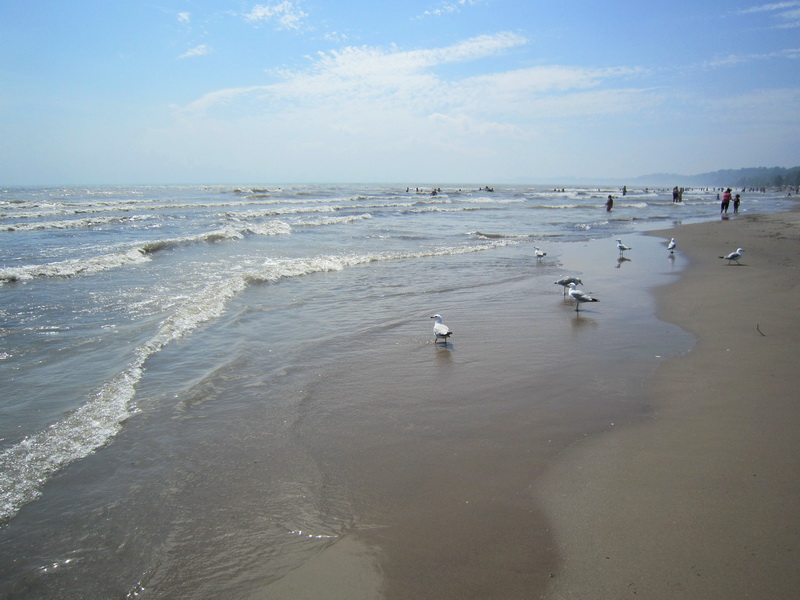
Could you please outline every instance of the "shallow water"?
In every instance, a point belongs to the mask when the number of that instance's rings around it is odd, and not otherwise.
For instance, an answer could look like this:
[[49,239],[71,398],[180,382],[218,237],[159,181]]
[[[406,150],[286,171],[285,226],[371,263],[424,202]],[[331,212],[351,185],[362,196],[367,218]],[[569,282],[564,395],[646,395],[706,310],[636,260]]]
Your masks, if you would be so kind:
[[[575,438],[614,426],[615,419],[643,413],[640,385],[662,358],[688,350],[689,336],[653,318],[652,286],[669,280],[681,269],[680,253],[670,258],[661,240],[636,235],[637,229],[717,217],[714,192],[689,193],[686,206],[672,206],[667,192],[633,192],[608,215],[601,207],[608,190],[571,189],[563,193],[518,186],[486,192],[445,189],[437,197],[388,186],[318,186],[255,192],[230,188],[157,188],[3,191],[0,233],[0,309],[3,320],[0,374],[13,393],[3,395],[0,424],[3,527],[0,536],[1,594],[16,597],[245,597],[289,571],[326,545],[350,531],[403,532],[394,545],[393,565],[407,564],[418,528],[444,522],[435,513],[473,489],[475,506],[492,506],[485,489],[516,489],[525,500],[508,508],[512,530],[531,506],[523,491],[546,459]],[[577,313],[553,281],[565,273],[578,274],[600,299]],[[447,345],[433,345],[430,315],[439,312],[456,332]],[[443,539],[469,539],[469,515],[455,510]],[[744,196],[753,209],[780,210],[783,200],[778,194]],[[621,234],[633,248],[622,262],[612,239]],[[533,244],[549,253],[540,263],[532,258]],[[508,476],[499,476],[497,465],[507,463]]]

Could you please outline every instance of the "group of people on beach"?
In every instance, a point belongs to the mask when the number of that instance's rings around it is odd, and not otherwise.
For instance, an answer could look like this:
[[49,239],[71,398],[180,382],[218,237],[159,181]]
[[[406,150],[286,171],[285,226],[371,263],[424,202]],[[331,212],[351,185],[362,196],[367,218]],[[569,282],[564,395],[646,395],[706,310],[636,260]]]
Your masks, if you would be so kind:
[[[727,214],[732,198],[732,189],[728,187],[722,196],[720,210],[721,214]],[[738,213],[739,206],[741,201],[740,194],[737,193],[733,199],[733,209],[734,214]]]
[[[728,213],[731,202],[733,202],[733,214],[739,213],[738,212],[741,200],[740,195],[738,193],[733,196],[732,192],[732,188],[727,188],[722,197],[720,211],[723,215]],[[677,186],[675,186],[673,190],[673,202],[678,203],[682,202],[684,189]],[[608,195],[608,196],[605,206],[608,213],[612,210],[614,203],[612,195]],[[623,195],[626,195],[627,191],[626,187],[623,187]],[[719,194],[717,194],[717,198],[719,199]]]

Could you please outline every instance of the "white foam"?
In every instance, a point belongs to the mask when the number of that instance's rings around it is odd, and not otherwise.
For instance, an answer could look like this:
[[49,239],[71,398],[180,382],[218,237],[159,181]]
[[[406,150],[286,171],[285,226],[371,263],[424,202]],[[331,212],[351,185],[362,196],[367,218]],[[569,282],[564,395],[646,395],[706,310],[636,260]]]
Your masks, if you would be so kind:
[[67,464],[85,457],[106,444],[119,432],[124,422],[138,411],[134,405],[135,387],[142,377],[147,359],[172,341],[183,337],[195,330],[201,323],[217,318],[223,314],[228,301],[247,286],[245,279],[238,275],[221,282],[217,282],[206,287],[201,294],[188,300],[164,323],[150,340],[135,350],[133,360],[124,370],[104,385],[78,409],[61,420],[0,453],[0,523],[12,517],[22,505],[38,497],[42,486],[49,477]]
[[41,277],[70,277],[80,275],[92,274],[128,265],[142,263],[150,260],[142,248],[135,248],[86,259],[72,259],[56,262],[0,269],[0,283],[4,282],[23,281]]
[[127,223],[135,221],[153,219],[155,215],[137,215],[133,216],[113,217],[99,217],[79,219],[73,219],[54,221],[47,221],[28,223],[17,223],[0,226],[0,230],[11,231],[31,231],[53,229],[82,229],[112,224]]

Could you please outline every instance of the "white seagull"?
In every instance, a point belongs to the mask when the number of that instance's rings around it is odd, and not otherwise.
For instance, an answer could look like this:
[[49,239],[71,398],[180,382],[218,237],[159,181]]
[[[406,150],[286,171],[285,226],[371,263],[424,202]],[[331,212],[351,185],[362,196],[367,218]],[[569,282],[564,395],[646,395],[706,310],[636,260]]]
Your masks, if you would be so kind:
[[739,264],[739,260],[744,252],[744,249],[738,248],[737,250],[727,255],[719,257],[722,259],[727,259],[729,264],[734,260]]
[[570,276],[568,277],[563,277],[553,283],[563,287],[563,295],[566,296],[567,290],[570,283],[581,284],[582,286],[583,282],[579,278]]
[[621,239],[617,239],[617,246],[620,252],[621,253],[627,250],[630,250],[631,248],[622,243]]
[[572,299],[576,301],[576,311],[579,311],[579,304],[587,302],[598,302],[599,300],[591,296],[587,293],[581,290],[577,289],[575,282],[568,284],[569,290],[569,294]]
[[440,338],[444,340],[446,344],[447,338],[453,333],[451,329],[446,325],[443,322],[441,315],[437,314],[431,317],[431,318],[435,319],[435,323],[433,327],[433,332],[435,336],[435,344]]
[[547,255],[547,253],[543,251],[541,251],[539,247],[534,247],[534,256],[536,257],[537,261],[540,261],[543,257]]
[[674,253],[674,249],[675,249],[677,245],[674,238],[671,238],[671,239],[668,245],[668,249],[670,252],[670,254]]

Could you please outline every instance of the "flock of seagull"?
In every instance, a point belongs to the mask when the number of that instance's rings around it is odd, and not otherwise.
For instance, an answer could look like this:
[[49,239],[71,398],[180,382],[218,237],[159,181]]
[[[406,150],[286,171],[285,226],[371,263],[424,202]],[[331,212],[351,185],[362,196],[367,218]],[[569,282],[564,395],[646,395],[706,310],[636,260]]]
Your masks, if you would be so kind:
[[[599,302],[599,299],[595,298],[588,293],[578,289],[578,285],[584,285],[580,278],[572,276],[559,278],[554,284],[563,286],[563,296],[569,294],[570,298],[576,302],[576,313],[582,303]],[[453,332],[443,321],[441,315],[437,314],[431,317],[435,322],[433,329],[436,344],[440,340],[446,341]],[[744,252],[743,248],[738,248],[737,250],[718,258],[728,260],[728,265],[734,261],[739,264],[739,260]],[[538,247],[534,247],[534,255],[538,263],[548,254]],[[624,244],[621,239],[616,239],[617,247],[621,255],[632,248]],[[671,238],[666,247],[673,255],[677,245],[675,238]]]

